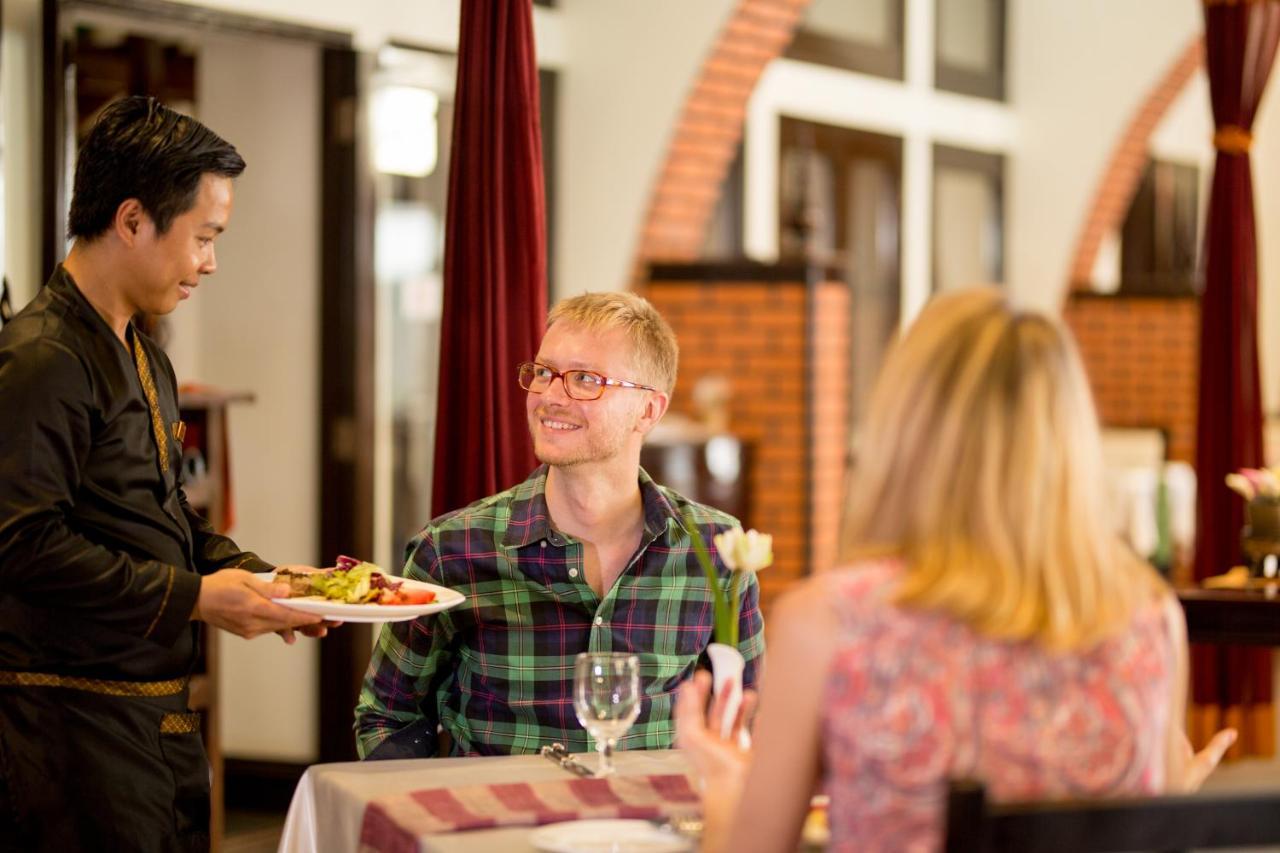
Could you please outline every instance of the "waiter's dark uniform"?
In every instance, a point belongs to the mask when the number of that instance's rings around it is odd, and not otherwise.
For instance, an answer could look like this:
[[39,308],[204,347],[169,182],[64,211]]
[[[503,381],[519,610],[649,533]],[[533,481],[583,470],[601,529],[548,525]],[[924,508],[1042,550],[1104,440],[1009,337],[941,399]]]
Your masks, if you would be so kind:
[[176,381],[171,364],[155,343],[131,326],[125,346],[60,266],[37,298],[0,330],[0,850],[203,850],[209,843],[209,775],[196,716],[187,709],[187,679],[197,650],[198,624],[190,621],[203,574],[228,566],[268,572],[272,567],[218,534],[188,506],[180,484],[181,445]]

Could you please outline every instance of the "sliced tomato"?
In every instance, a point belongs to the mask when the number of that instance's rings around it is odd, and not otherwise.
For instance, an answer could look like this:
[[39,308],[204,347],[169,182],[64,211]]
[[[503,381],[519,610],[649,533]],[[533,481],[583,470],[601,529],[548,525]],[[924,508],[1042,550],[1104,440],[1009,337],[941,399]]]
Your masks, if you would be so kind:
[[436,593],[430,590],[412,589],[403,589],[397,590],[405,599],[404,603],[411,605],[421,605],[433,603],[436,598]]
[[396,590],[385,590],[378,599],[378,603],[384,605],[420,605],[432,603],[436,597],[436,593],[430,590],[410,589],[401,588]]

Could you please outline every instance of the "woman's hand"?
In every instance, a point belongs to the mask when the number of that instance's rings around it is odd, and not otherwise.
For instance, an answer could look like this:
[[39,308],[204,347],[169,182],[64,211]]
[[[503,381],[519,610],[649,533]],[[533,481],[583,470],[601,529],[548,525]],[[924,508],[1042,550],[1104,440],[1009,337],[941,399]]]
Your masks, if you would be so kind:
[[720,737],[721,725],[724,715],[728,689],[715,696],[708,709],[708,699],[711,695],[712,678],[709,672],[702,669],[680,687],[674,715],[677,732],[677,746],[685,751],[698,774],[706,784],[716,781],[736,780],[740,783],[749,760],[749,751],[739,748],[739,733],[756,702],[757,694],[751,690],[745,691],[739,713],[728,738]]
[[745,690],[741,707],[727,738],[720,736],[728,689],[715,696],[708,710],[712,681],[710,673],[700,670],[680,688],[674,713],[677,745],[689,759],[701,784],[706,832],[704,836],[704,850],[715,850],[722,843],[740,799],[750,760],[750,751],[739,747],[739,733],[754,710],[758,696],[755,690]]
[[1181,768],[1181,778],[1172,780],[1172,789],[1182,793],[1191,793],[1196,792],[1221,761],[1226,752],[1236,742],[1237,734],[1235,729],[1228,728],[1218,731],[1207,745],[1198,753],[1194,752],[1189,740],[1184,735],[1183,740],[1184,757]]

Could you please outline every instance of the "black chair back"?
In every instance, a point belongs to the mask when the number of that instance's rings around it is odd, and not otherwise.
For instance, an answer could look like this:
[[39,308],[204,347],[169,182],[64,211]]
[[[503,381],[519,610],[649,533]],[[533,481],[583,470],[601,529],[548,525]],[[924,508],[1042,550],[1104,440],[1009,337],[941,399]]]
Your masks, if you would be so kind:
[[1085,801],[1050,801],[1000,804],[988,802],[983,784],[960,780],[949,787],[945,834],[945,853],[1122,853],[1126,851],[1160,851],[1280,845],[1280,791],[1220,793]]

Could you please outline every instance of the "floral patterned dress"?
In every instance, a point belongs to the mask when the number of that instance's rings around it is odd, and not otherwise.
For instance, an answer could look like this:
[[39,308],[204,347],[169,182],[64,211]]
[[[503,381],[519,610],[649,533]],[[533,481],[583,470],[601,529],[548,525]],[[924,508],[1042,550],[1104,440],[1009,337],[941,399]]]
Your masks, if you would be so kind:
[[982,779],[993,798],[1005,800],[1136,795],[1161,791],[1165,774],[1165,739],[1174,655],[1162,608],[1157,602],[1137,613],[1129,628],[1084,653],[1053,654],[1030,642],[1002,642],[981,637],[964,625],[939,614],[898,608],[889,601],[900,565],[880,562],[832,575],[841,628],[824,704],[824,758],[833,850],[931,851],[941,846],[947,781],[953,778]]

